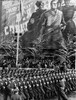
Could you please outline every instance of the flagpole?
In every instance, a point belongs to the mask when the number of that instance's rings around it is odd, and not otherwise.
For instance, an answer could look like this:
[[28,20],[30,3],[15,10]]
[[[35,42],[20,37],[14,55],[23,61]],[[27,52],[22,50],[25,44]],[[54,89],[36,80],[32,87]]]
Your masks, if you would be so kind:
[[18,63],[19,59],[19,37],[20,31],[20,27],[21,15],[21,0],[19,2],[19,8],[20,20],[18,20],[18,24],[19,28],[17,35],[17,45],[16,58],[16,66],[19,66],[19,61]]
[[74,50],[75,52],[75,71],[76,69],[76,49]]
[[18,59],[19,55],[18,57],[19,53],[19,33],[17,33],[17,49],[16,60],[16,66],[18,66]]

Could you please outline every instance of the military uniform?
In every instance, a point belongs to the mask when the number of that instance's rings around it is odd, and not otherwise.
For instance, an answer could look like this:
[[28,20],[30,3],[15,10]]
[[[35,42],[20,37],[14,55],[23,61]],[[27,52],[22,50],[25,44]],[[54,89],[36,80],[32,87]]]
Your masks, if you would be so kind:
[[28,31],[26,32],[25,33],[21,38],[22,40],[22,46],[24,47],[28,46],[26,47],[30,46],[33,46],[33,42],[38,36],[38,31],[37,26],[39,22],[41,15],[45,10],[44,11],[41,7],[41,3],[43,3],[41,1],[37,1],[36,5],[38,9],[32,14],[27,24],[27,27]]
[[[67,100],[67,98],[65,94],[64,93],[64,88],[62,87],[65,87],[65,92],[69,92],[75,90],[76,90],[76,76],[75,78],[76,71],[72,70],[73,71],[66,71],[66,73],[62,72],[63,73],[59,72],[56,72],[44,69],[34,69],[30,70],[22,69],[18,69],[14,70],[15,69],[11,70],[14,74],[15,72],[15,77],[14,75],[12,76],[7,77],[8,78],[3,78],[3,80],[1,77],[0,84],[0,89],[2,94],[5,94],[5,92],[9,92],[8,93],[8,94],[6,93],[8,97],[9,94],[10,92],[12,100],[18,100],[16,99],[20,100],[25,99],[29,100],[30,99],[38,100],[47,99],[49,96],[49,98],[53,97],[57,95],[56,93],[58,92],[58,96],[59,98],[61,97],[65,100]],[[63,81],[59,81],[64,78],[65,75],[66,83],[67,84],[63,84]],[[11,90],[13,92],[7,91],[5,90],[7,90],[6,87],[7,85],[7,88]],[[4,76],[6,77],[6,75]],[[2,99],[4,100],[4,98]]]
[[[76,24],[76,18],[74,14],[75,14],[76,8],[75,6],[69,6],[71,5],[65,6],[67,5],[63,6],[62,5],[61,10],[63,13],[64,19],[66,23],[66,28],[63,33],[64,38],[67,42],[68,38],[68,36],[70,33],[72,38],[73,33],[74,34],[76,34],[76,28],[75,30]],[[69,34],[68,34],[68,33],[69,33]]]
[[41,15],[45,10],[39,9],[37,9],[36,12],[34,12],[29,20],[29,21],[27,25],[28,30],[30,31],[34,29],[36,29],[34,28],[38,25]]
[[66,49],[63,38],[61,31],[60,24],[62,24],[60,23],[65,24],[64,20],[63,19],[63,14],[60,10],[56,9],[56,11],[52,11],[52,10],[47,11],[44,13],[43,14],[40,20],[40,22],[38,26],[40,28],[38,29],[40,32],[40,34],[38,38],[39,42],[41,43],[44,48],[50,48],[54,49],[61,48],[65,48]]
[[70,6],[65,6],[67,5],[63,6],[62,6],[60,10],[63,12],[65,22],[66,22],[73,18],[74,12],[76,11],[76,7],[72,6],[68,5]]
[[16,93],[11,96],[11,100],[21,100],[21,96],[18,94]]

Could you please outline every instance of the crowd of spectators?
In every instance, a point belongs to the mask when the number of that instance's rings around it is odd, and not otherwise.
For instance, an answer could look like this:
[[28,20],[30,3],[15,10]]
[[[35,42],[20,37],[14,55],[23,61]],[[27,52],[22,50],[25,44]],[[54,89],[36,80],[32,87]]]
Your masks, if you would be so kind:
[[45,69],[49,68],[52,69],[56,69],[60,70],[60,68],[71,69],[75,68],[73,67],[72,67],[70,63],[66,61],[63,61],[61,64],[60,62],[47,57],[48,58],[42,59],[34,59],[26,57],[28,58],[24,59],[23,63],[22,64],[22,68],[47,68]]
[[53,68],[53,64],[54,65],[53,63],[54,62],[49,59],[41,59],[43,60],[36,59],[32,59],[26,58],[25,62],[23,63],[22,67],[27,68]]

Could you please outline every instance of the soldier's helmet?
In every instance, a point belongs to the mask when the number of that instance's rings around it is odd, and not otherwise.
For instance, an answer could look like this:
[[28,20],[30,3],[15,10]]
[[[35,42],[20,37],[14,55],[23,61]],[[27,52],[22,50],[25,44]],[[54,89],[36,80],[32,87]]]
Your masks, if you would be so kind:
[[39,7],[44,3],[41,1],[37,1],[36,4],[37,7]]

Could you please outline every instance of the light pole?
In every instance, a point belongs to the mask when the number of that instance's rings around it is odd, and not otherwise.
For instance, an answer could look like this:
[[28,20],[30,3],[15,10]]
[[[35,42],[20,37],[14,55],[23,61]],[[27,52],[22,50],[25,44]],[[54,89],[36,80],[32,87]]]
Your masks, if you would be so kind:
[[18,61],[19,49],[19,33],[17,33],[17,49],[16,53],[17,51],[16,56],[16,66],[18,66]]
[[74,49],[75,53],[75,71],[76,69],[76,49]]
[[75,39],[76,41],[76,36],[74,36],[74,48],[75,60],[75,71],[76,69],[76,43]]
[[17,45],[16,58],[16,66],[17,66],[21,65],[18,63],[19,59],[19,43],[20,31],[20,25],[21,19],[22,15],[21,17],[22,13],[21,15],[22,9],[21,8],[22,4],[21,6],[21,0],[19,2],[19,13],[17,18],[18,22],[17,21],[18,26],[17,33]]

